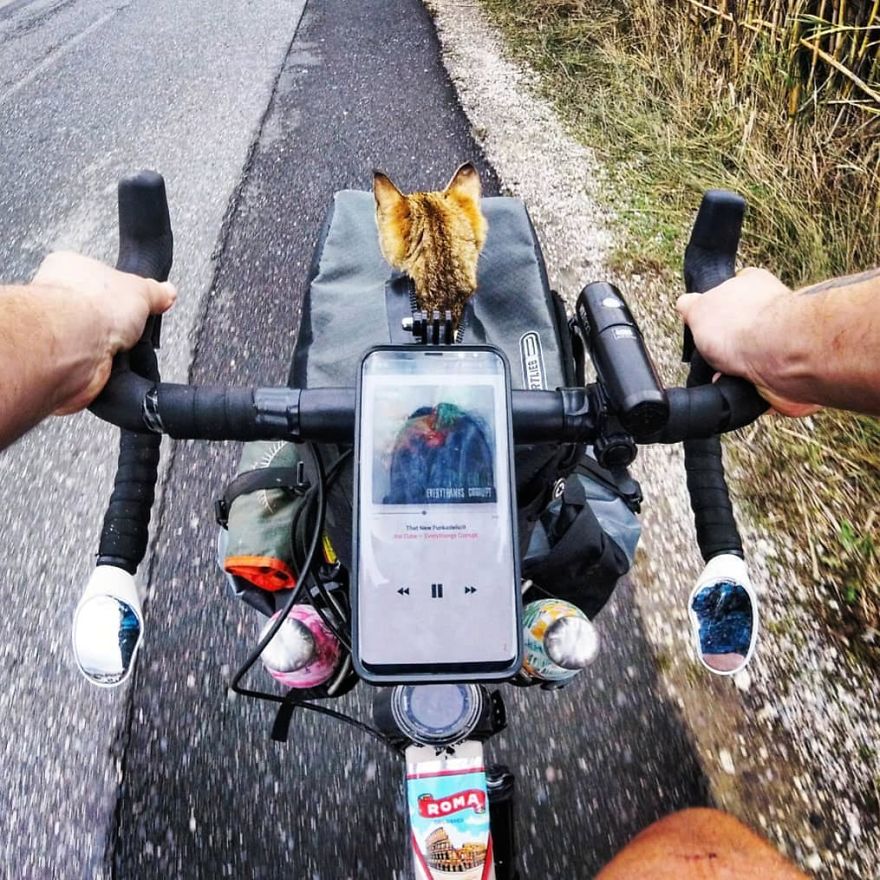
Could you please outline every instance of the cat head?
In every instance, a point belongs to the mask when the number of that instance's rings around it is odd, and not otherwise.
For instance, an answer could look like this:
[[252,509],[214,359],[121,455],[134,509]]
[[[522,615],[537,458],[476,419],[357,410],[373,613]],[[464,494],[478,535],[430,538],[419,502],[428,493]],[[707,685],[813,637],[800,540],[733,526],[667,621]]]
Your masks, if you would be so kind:
[[[385,174],[379,171],[374,172],[373,183],[380,248],[387,262],[414,278],[417,286],[431,286],[436,274],[453,275],[459,287],[469,286],[468,294],[476,290],[476,264],[486,236],[487,225],[480,208],[481,188],[478,171],[470,162],[459,166],[444,190],[403,194]],[[448,284],[453,280],[447,277],[444,282]]]

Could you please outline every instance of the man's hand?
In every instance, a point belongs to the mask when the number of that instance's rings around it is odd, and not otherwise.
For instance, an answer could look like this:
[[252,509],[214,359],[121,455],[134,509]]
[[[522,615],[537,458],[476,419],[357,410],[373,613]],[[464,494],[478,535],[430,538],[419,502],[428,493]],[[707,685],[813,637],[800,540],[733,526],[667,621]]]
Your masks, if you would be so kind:
[[42,263],[30,286],[33,291],[45,297],[47,308],[62,320],[55,324],[56,349],[70,360],[70,370],[57,390],[53,408],[58,415],[74,412],[89,405],[106,383],[110,373],[113,358],[119,351],[131,348],[141,338],[148,315],[164,313],[176,300],[176,290],[169,282],[161,283],[118,271],[90,258],[67,252],[49,254]]
[[774,344],[772,328],[786,325],[787,311],[793,311],[796,295],[778,279],[766,270],[749,268],[705,294],[685,294],[678,299],[677,308],[694,335],[696,346],[707,362],[722,373],[742,377],[753,383],[774,409],[787,416],[800,417],[816,412],[820,407],[810,403],[793,401],[782,394],[776,376],[785,369],[782,348]]
[[3,380],[0,384],[0,449],[6,446],[51,413],[70,413],[88,406],[109,378],[113,358],[120,350],[132,347],[142,335],[148,315],[164,313],[177,298],[173,286],[118,272],[96,261],[70,253],[55,253],[46,258],[30,285],[0,285],[0,307],[4,316],[0,324],[0,368]]

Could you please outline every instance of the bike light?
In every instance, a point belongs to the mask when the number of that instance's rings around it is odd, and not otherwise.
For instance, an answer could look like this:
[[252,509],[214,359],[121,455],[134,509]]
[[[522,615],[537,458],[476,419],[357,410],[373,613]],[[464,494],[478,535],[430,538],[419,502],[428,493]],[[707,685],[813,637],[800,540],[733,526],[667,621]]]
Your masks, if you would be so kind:
[[102,565],[95,569],[76,608],[73,624],[73,649],[79,669],[92,684],[103,687],[114,687],[125,681],[130,674],[135,656],[142,640],[143,622],[139,597],[134,579],[128,572],[114,566]]
[[394,722],[401,734],[419,745],[438,746],[450,745],[465,740],[475,730],[483,708],[482,690],[474,685],[452,684],[400,686],[394,688],[391,699],[391,711]]
[[625,429],[637,438],[655,433],[664,427],[669,418],[669,403],[637,324],[617,288],[608,283],[598,282],[586,286],[576,301],[575,316],[612,409]]

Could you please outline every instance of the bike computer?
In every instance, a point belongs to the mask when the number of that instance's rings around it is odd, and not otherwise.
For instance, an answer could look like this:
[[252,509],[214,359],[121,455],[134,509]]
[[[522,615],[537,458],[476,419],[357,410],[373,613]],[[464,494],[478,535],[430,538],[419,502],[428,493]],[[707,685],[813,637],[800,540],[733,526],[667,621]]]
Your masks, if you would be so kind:
[[373,348],[362,360],[358,388],[354,528],[355,544],[353,653],[358,674],[372,682],[497,680],[512,676],[520,667],[522,650],[520,584],[517,550],[509,369],[502,353],[490,346],[413,346]]

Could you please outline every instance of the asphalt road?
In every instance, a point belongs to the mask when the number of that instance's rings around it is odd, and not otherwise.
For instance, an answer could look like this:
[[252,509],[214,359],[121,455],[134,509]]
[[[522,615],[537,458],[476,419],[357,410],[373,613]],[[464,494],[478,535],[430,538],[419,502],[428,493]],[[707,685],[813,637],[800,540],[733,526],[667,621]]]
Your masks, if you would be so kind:
[[[166,175],[177,244],[175,271],[182,298],[165,330],[164,375],[198,382],[275,383],[285,380],[312,243],[334,190],[368,186],[370,169],[381,166],[405,188],[441,186],[461,160],[477,158],[489,193],[499,184],[482,160],[439,59],[433,27],[419,0],[311,0],[291,43],[301,5],[290,0],[247,4],[77,0],[53,4],[15,0],[0,7],[0,264],[6,277],[27,276],[46,249],[65,243],[109,259],[113,252],[113,183],[122,171],[148,164]],[[130,692],[94,692],[73,671],[68,648],[69,617],[87,573],[113,459],[111,435],[86,417],[50,424],[0,457],[0,516],[3,616],[0,644],[0,710],[3,714],[0,875],[19,877],[215,878],[408,878],[401,766],[374,742],[323,718],[297,718],[288,746],[270,743],[271,708],[225,697],[224,680],[251,644],[260,625],[256,615],[227,598],[213,558],[212,500],[235,467],[235,445],[170,444],[163,496],[155,512],[146,645]],[[639,828],[673,808],[705,801],[704,782],[676,712],[661,696],[627,584],[598,619],[607,645],[596,665],[563,693],[511,693],[509,731],[492,743],[492,757],[507,761],[520,776],[519,823],[524,878],[587,878]],[[365,714],[370,690],[362,685],[344,705]]]
[[[184,295],[166,330],[163,360],[166,376],[185,378],[190,360],[189,338],[214,271],[212,257],[227,207],[236,189],[302,8],[300,0],[263,0],[258,4],[155,0],[15,0],[0,6],[0,279],[26,280],[48,250],[68,246],[111,261],[116,253],[115,186],[120,175],[145,166],[159,167],[168,178],[177,238],[175,279]],[[0,456],[0,731],[0,875],[4,878],[99,877],[115,807],[119,773],[118,734],[126,716],[127,694],[92,690],[76,674],[70,651],[70,616],[91,568],[102,510],[108,496],[116,439],[90,416],[52,420]]]

